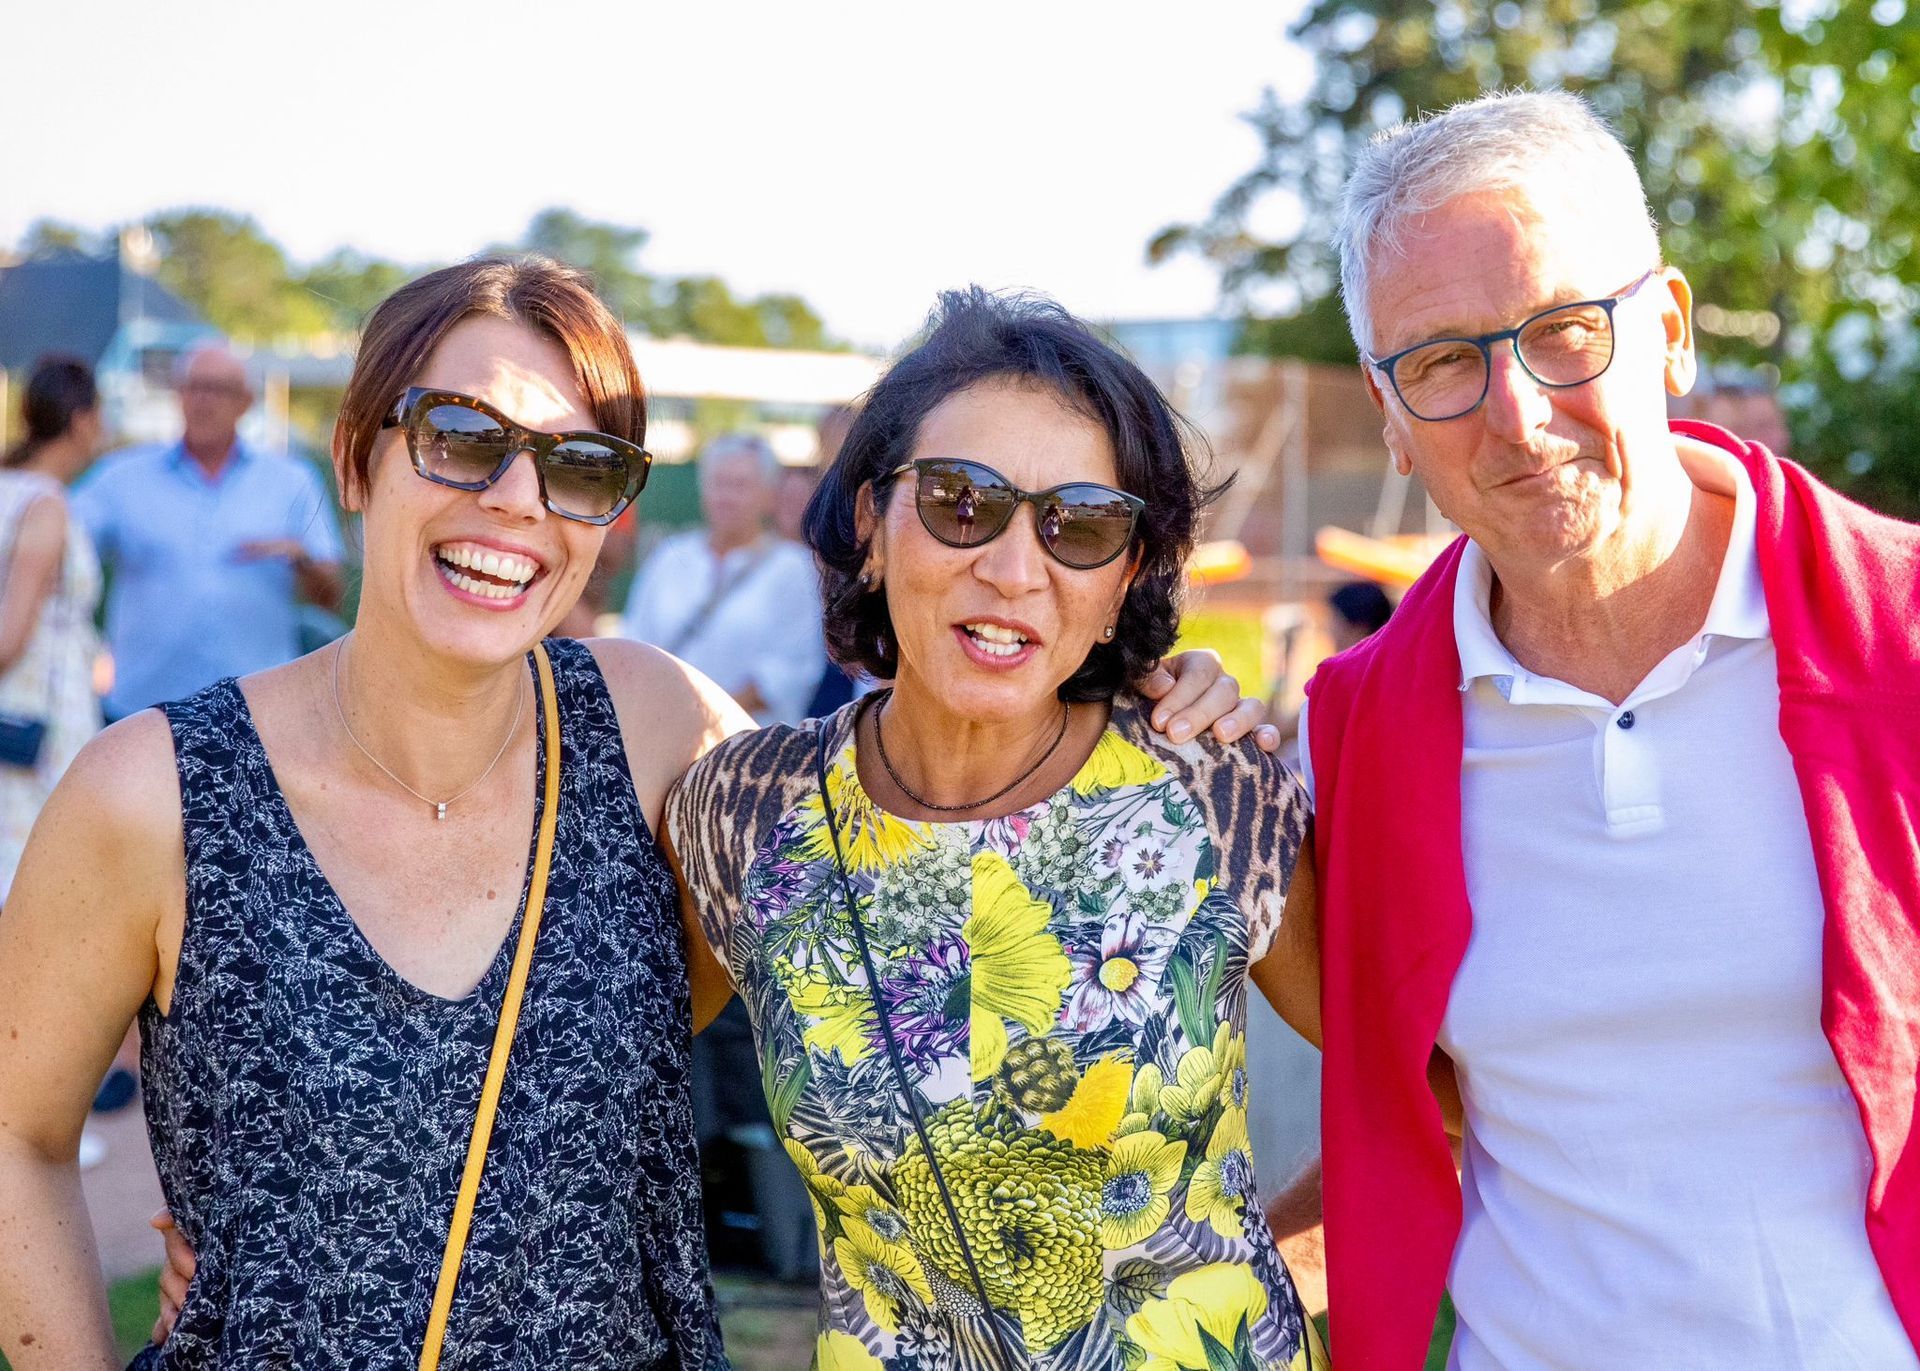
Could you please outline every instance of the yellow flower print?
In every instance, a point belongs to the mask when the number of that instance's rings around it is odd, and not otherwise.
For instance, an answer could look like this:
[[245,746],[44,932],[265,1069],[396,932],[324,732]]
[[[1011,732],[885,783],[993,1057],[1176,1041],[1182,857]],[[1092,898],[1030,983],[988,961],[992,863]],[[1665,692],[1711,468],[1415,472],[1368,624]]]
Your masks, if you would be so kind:
[[802,969],[783,959],[776,965],[776,974],[795,1009],[808,1024],[803,1034],[804,1045],[829,1055],[837,1051],[846,1065],[858,1063],[873,1050],[872,1036],[876,1022],[871,996],[865,989],[837,981],[819,967]]
[[1119,1054],[1112,1054],[1089,1066],[1063,1108],[1040,1116],[1039,1124],[1059,1138],[1081,1148],[1098,1149],[1107,1146],[1126,1111],[1133,1074],[1130,1062]]
[[[927,826],[900,819],[877,808],[860,785],[854,769],[853,755],[850,750],[845,761],[832,765],[826,776],[826,790],[837,816],[841,847],[849,872],[870,872],[898,863],[919,850],[933,847],[935,839]],[[796,850],[802,860],[831,863],[834,859],[833,841],[825,822],[825,810],[818,792],[813,792],[797,807],[805,833]]]
[[1131,1105],[1132,1112],[1150,1116],[1159,1109],[1159,1102],[1164,1083],[1163,1074],[1157,1064],[1150,1063],[1138,1069],[1134,1078]]
[[1217,1059],[1211,1047],[1201,1046],[1188,1049],[1181,1057],[1174,1080],[1159,1091],[1158,1108],[1172,1120],[1181,1124],[1191,1124],[1205,1118],[1219,1100],[1220,1084]]
[[833,1244],[834,1257],[850,1287],[862,1294],[869,1314],[876,1324],[891,1334],[899,1331],[900,1304],[912,1298],[925,1305],[933,1301],[931,1286],[918,1259],[906,1244],[888,1242],[864,1225],[855,1225]]
[[1208,1340],[1231,1355],[1242,1327],[1249,1327],[1266,1313],[1268,1294],[1248,1266],[1232,1263],[1215,1263],[1183,1274],[1172,1280],[1164,1297],[1152,1299],[1127,1319],[1127,1334],[1148,1356],[1139,1371],[1208,1371],[1220,1362],[1208,1354]]
[[972,912],[961,931],[971,953],[970,1020],[972,1079],[989,1080],[999,1069],[1008,1051],[1007,1018],[1020,1023],[1031,1033],[1041,1033],[1055,1023],[1071,976],[1071,964],[1058,939],[1047,930],[1052,908],[1032,895],[1005,858],[996,853],[982,852],[972,858]]
[[1243,1109],[1247,1107],[1248,1091],[1246,1040],[1244,1034],[1234,1035],[1230,1024],[1222,1023],[1215,1037],[1213,1048],[1219,1085],[1218,1094],[1221,1101],[1230,1107]]
[[850,1220],[864,1225],[885,1241],[895,1243],[904,1242],[910,1234],[907,1223],[894,1207],[872,1187],[863,1184],[845,1187],[844,1192],[834,1197],[833,1203],[840,1214]]
[[1167,775],[1165,766],[1109,728],[1102,734],[1093,751],[1070,783],[1074,792],[1085,799],[1099,792],[1154,782]]
[[798,1169],[814,1209],[819,1233],[823,1242],[830,1230],[828,1216],[846,1189],[843,1182],[820,1171],[818,1164],[811,1151],[798,1141],[790,1137],[782,1139],[783,1147]]
[[1208,1143],[1205,1159],[1192,1176],[1186,1196],[1185,1212],[1189,1221],[1205,1221],[1222,1237],[1235,1238],[1244,1236],[1242,1215],[1248,1200],[1254,1196],[1254,1173],[1245,1110],[1230,1108],[1224,1111]]
[[1101,1199],[1101,1231],[1103,1247],[1115,1252],[1145,1240],[1165,1222],[1170,1209],[1169,1195],[1178,1183],[1187,1150],[1186,1142],[1169,1140],[1150,1130],[1123,1137],[1115,1145],[1109,1158]]
[[843,1332],[831,1331],[819,1335],[811,1371],[884,1371],[883,1364],[856,1338]]

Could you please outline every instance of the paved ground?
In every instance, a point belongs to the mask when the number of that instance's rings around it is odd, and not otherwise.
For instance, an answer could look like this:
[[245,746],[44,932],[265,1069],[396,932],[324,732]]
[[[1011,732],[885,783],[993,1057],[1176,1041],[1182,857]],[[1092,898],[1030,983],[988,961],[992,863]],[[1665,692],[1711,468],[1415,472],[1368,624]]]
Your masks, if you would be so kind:
[[106,1276],[111,1281],[156,1267],[163,1258],[160,1235],[148,1225],[148,1218],[165,1204],[151,1158],[142,1111],[137,1104],[106,1117],[94,1116],[88,1130],[106,1142],[107,1154],[101,1163],[83,1172],[82,1179]]

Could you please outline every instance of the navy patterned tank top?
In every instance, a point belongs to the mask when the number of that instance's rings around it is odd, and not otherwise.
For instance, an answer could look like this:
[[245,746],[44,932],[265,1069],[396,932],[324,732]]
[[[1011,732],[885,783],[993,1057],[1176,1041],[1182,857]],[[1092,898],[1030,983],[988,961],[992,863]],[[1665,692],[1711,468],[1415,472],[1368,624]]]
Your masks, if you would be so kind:
[[[526,896],[496,959],[473,994],[451,1001],[415,987],[378,956],[353,922],[301,837],[237,685],[229,679],[168,707],[183,799],[188,915],[170,1013],[149,1001],[141,1017],[147,1122],[166,1198],[199,1264],[173,1336],[135,1359],[141,1371],[212,1367],[384,1370],[415,1367]],[[725,1371],[707,1266],[688,1084],[690,1006],[674,880],[639,808],[611,698],[589,650],[574,641],[550,641],[563,743],[561,804],[546,904],[442,1359],[447,1371],[552,1367]],[[533,777],[537,795],[549,744],[543,724]]]

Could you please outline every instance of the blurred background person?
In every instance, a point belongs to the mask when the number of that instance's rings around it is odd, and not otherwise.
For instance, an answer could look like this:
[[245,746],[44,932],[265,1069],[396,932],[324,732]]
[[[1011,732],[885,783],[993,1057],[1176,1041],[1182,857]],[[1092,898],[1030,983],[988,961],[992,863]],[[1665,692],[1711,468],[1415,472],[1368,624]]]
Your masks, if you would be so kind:
[[0,764],[0,901],[4,901],[29,831],[50,790],[79,749],[100,728],[100,708],[91,682],[98,645],[93,623],[101,588],[100,568],[88,533],[71,518],[65,489],[98,454],[103,429],[98,393],[90,367],[76,358],[49,355],[35,366],[24,393],[25,437],[0,459]]
[[[804,544],[803,525],[805,510],[823,474],[833,464],[858,412],[853,406],[839,405],[829,410],[818,423],[816,452],[812,465],[783,467],[777,483],[774,522],[782,537]],[[824,718],[873,685],[870,679],[848,670],[828,657],[803,714],[807,718]]]
[[[760,723],[795,722],[814,713],[813,704],[829,672],[840,681],[842,703],[852,695],[846,676],[827,661],[813,555],[798,542],[800,519],[819,475],[818,468],[783,468],[764,438],[732,433],[713,440],[699,458],[699,493],[704,526],[665,538],[635,576],[622,626],[625,636],[653,643],[694,665],[730,692]],[[692,1080],[695,1127],[702,1154],[709,1233],[716,1264],[757,1266],[785,1282],[812,1283],[817,1250],[807,1193],[778,1142],[763,1095],[750,1022],[742,1002],[735,998],[693,1043]]]
[[1392,603],[1380,585],[1367,581],[1356,581],[1339,586],[1327,596],[1329,610],[1328,631],[1335,654],[1345,652],[1385,626],[1392,614]]
[[[1356,580],[1336,586],[1326,597],[1326,638],[1333,656],[1345,652],[1384,627],[1393,612],[1393,603],[1383,588],[1372,581]],[[1296,774],[1300,769],[1298,726],[1301,679],[1293,675],[1294,665],[1290,651],[1269,703],[1269,719],[1280,729],[1283,740],[1279,756]],[[1305,667],[1310,672],[1320,659],[1317,654]]]
[[622,625],[623,636],[653,644],[691,664],[729,692],[760,724],[801,720],[826,667],[816,571],[810,553],[771,528],[779,463],[767,441],[754,434],[729,434],[713,440],[699,458],[699,492],[704,526],[664,539],[634,578]]
[[343,588],[339,534],[331,497],[316,469],[287,455],[266,452],[240,439],[237,426],[255,398],[243,364],[224,348],[208,345],[185,356],[176,379],[184,432],[179,442],[126,449],[102,460],[75,492],[74,505],[110,575],[106,630],[116,674],[104,704],[109,721],[190,694],[224,677],[246,675],[300,656],[300,603],[337,611]]

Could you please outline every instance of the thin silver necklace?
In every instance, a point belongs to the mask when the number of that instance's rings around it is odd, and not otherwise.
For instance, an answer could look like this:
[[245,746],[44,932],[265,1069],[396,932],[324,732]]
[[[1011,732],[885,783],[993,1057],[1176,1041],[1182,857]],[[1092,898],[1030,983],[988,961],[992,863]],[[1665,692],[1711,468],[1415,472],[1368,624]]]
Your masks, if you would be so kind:
[[495,769],[517,732],[525,708],[526,692],[523,688],[518,694],[515,714],[511,725],[493,759],[479,777],[456,794],[443,801],[435,801],[415,790],[378,759],[354,734],[344,714],[339,687],[340,662],[345,650],[345,637],[337,642],[332,664],[332,693],[339,721],[348,738],[371,763],[396,784],[424,803],[434,807],[436,820],[445,821],[448,807],[476,789]]
[[968,803],[953,805],[937,804],[919,795],[908,786],[894,767],[886,750],[882,723],[885,703],[890,703],[892,693],[889,689],[883,698],[882,708],[874,715],[874,731],[877,748],[884,770],[899,790],[923,808],[941,813],[959,813],[984,807],[1002,798],[1030,779],[1054,755],[1064,738],[1070,716],[1070,706],[1064,703],[1059,728],[1053,740],[1039,758],[1004,787],[990,796]]

